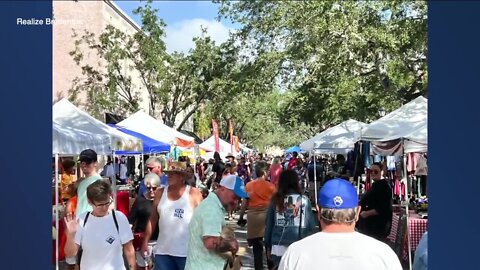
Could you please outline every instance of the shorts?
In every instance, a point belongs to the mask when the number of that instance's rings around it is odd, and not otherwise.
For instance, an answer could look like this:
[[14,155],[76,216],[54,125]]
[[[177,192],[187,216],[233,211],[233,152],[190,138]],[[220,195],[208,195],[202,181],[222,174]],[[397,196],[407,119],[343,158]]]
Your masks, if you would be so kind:
[[144,258],[140,251],[135,251],[136,261],[138,266],[141,267],[145,267],[149,265],[153,260],[154,256],[154,250],[156,245],[156,241],[150,241],[148,244],[148,251],[147,251],[150,256],[149,256],[146,258]]
[[65,262],[69,265],[73,265],[77,264],[77,256],[73,256],[71,257],[67,257],[65,258]]

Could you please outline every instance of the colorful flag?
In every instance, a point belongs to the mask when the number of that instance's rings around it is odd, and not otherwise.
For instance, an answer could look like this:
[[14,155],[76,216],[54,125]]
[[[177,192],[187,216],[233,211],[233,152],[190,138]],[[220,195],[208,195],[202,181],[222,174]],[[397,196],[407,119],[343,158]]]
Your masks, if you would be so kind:
[[239,140],[238,136],[233,136],[234,138],[234,143],[236,150],[236,152],[240,152],[241,150],[239,142]]
[[217,122],[213,119],[212,118],[212,123],[213,133],[215,145],[215,150],[216,152],[220,152],[220,149],[219,134]]
[[233,152],[234,139],[233,136],[233,128],[232,123],[230,118],[229,123],[229,132],[230,140],[231,148],[230,152],[234,153]]

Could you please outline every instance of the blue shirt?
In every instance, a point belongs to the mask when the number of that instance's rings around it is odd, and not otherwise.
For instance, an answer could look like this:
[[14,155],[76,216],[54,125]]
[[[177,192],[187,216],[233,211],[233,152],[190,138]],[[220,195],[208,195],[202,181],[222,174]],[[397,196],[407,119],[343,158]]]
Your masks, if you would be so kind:
[[415,252],[413,267],[412,269],[415,270],[427,270],[428,268],[428,231],[424,233]]

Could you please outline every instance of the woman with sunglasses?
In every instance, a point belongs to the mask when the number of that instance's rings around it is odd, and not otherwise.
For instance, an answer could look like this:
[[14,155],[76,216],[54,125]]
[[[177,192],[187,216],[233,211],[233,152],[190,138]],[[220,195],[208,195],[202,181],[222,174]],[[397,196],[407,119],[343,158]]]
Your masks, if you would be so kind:
[[381,163],[373,163],[371,167],[371,178],[373,182],[371,189],[364,195],[360,202],[362,211],[360,214],[360,225],[359,230],[363,233],[376,239],[385,242],[390,232],[393,212],[392,205],[392,191],[390,185],[387,180],[382,178],[383,167]]
[[77,219],[69,212],[65,218],[67,236],[67,242],[65,246],[65,253],[67,257],[71,257],[76,256],[79,252],[80,269],[97,270],[122,270],[126,269],[123,255],[125,256],[128,265],[128,269],[136,269],[135,260],[135,253],[132,243],[133,235],[127,218],[121,211],[110,210],[110,206],[113,202],[111,185],[104,181],[97,181],[88,186],[87,191],[87,195],[88,201],[93,210],[79,215]]
[[[145,229],[152,211],[153,209],[153,200],[155,196],[155,192],[160,185],[160,177],[154,173],[150,173],[145,176],[143,182],[146,191],[136,197],[131,209],[128,219],[132,227],[134,234],[134,239],[133,243],[135,250],[137,265],[137,269],[141,270],[145,269],[149,269],[149,259],[144,257],[140,250],[144,239]],[[148,252],[150,255],[158,236],[158,228],[156,228],[151,237],[148,248]]]

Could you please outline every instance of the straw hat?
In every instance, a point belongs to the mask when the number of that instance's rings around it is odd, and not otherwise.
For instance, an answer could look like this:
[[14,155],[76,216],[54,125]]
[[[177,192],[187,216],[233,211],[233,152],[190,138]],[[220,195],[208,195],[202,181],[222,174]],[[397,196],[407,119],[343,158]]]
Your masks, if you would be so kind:
[[166,173],[176,172],[181,173],[186,175],[188,174],[187,167],[185,162],[174,161],[169,164],[166,170],[163,171]]

